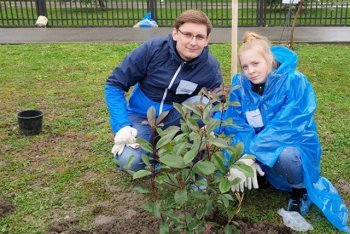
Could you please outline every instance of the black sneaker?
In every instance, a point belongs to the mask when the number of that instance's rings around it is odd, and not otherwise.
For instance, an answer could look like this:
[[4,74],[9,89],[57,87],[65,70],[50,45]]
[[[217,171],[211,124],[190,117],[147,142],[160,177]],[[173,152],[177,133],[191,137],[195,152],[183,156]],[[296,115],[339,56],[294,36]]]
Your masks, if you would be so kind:
[[260,189],[267,189],[270,185],[270,184],[267,179],[266,176],[261,176],[258,174],[257,173],[257,178],[258,184]]
[[295,211],[299,212],[302,216],[306,215],[310,209],[312,202],[309,198],[307,194],[306,189],[293,189],[293,191],[291,194],[291,196],[288,201],[288,211]]

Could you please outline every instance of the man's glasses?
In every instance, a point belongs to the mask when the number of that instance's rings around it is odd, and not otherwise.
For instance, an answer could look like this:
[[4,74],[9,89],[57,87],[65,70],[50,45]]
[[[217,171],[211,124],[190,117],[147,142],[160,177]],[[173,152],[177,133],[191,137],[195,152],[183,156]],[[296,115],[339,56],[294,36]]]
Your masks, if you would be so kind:
[[187,32],[183,32],[179,29],[177,29],[186,39],[191,40],[194,38],[199,42],[201,42],[207,39],[207,36],[201,34],[195,35],[191,34],[193,33]]

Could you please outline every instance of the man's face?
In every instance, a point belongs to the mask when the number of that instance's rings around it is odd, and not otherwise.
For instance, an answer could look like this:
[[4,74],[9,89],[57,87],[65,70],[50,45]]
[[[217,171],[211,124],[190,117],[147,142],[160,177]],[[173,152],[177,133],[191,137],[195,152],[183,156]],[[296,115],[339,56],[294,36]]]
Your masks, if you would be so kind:
[[176,45],[176,49],[181,58],[186,61],[190,61],[198,57],[202,52],[204,48],[208,45],[209,39],[207,35],[207,29],[206,25],[200,24],[190,23],[186,23],[181,25],[178,30],[174,28],[172,34],[173,39],[177,42]]

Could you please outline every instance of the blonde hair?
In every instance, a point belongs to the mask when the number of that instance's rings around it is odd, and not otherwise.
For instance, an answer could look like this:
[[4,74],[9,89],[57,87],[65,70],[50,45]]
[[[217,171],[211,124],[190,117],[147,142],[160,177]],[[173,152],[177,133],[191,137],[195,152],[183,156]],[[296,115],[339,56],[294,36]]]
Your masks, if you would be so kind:
[[270,50],[271,44],[269,40],[265,37],[258,34],[254,32],[246,32],[243,37],[243,43],[240,48],[238,54],[238,60],[240,64],[240,54],[248,50],[253,49],[258,53],[259,53],[267,60],[265,61],[271,61],[271,70],[274,68],[275,63],[273,59],[272,60],[269,58],[273,58],[271,51]]

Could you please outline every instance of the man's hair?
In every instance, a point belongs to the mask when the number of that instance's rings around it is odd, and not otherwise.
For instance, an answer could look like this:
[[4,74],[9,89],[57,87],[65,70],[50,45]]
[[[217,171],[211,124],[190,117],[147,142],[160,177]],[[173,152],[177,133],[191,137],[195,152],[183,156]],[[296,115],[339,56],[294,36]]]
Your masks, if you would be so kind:
[[197,10],[186,10],[177,17],[175,21],[174,27],[178,30],[180,26],[186,23],[190,23],[201,24],[205,25],[207,28],[207,35],[209,35],[212,29],[212,24],[210,20],[204,12]]

